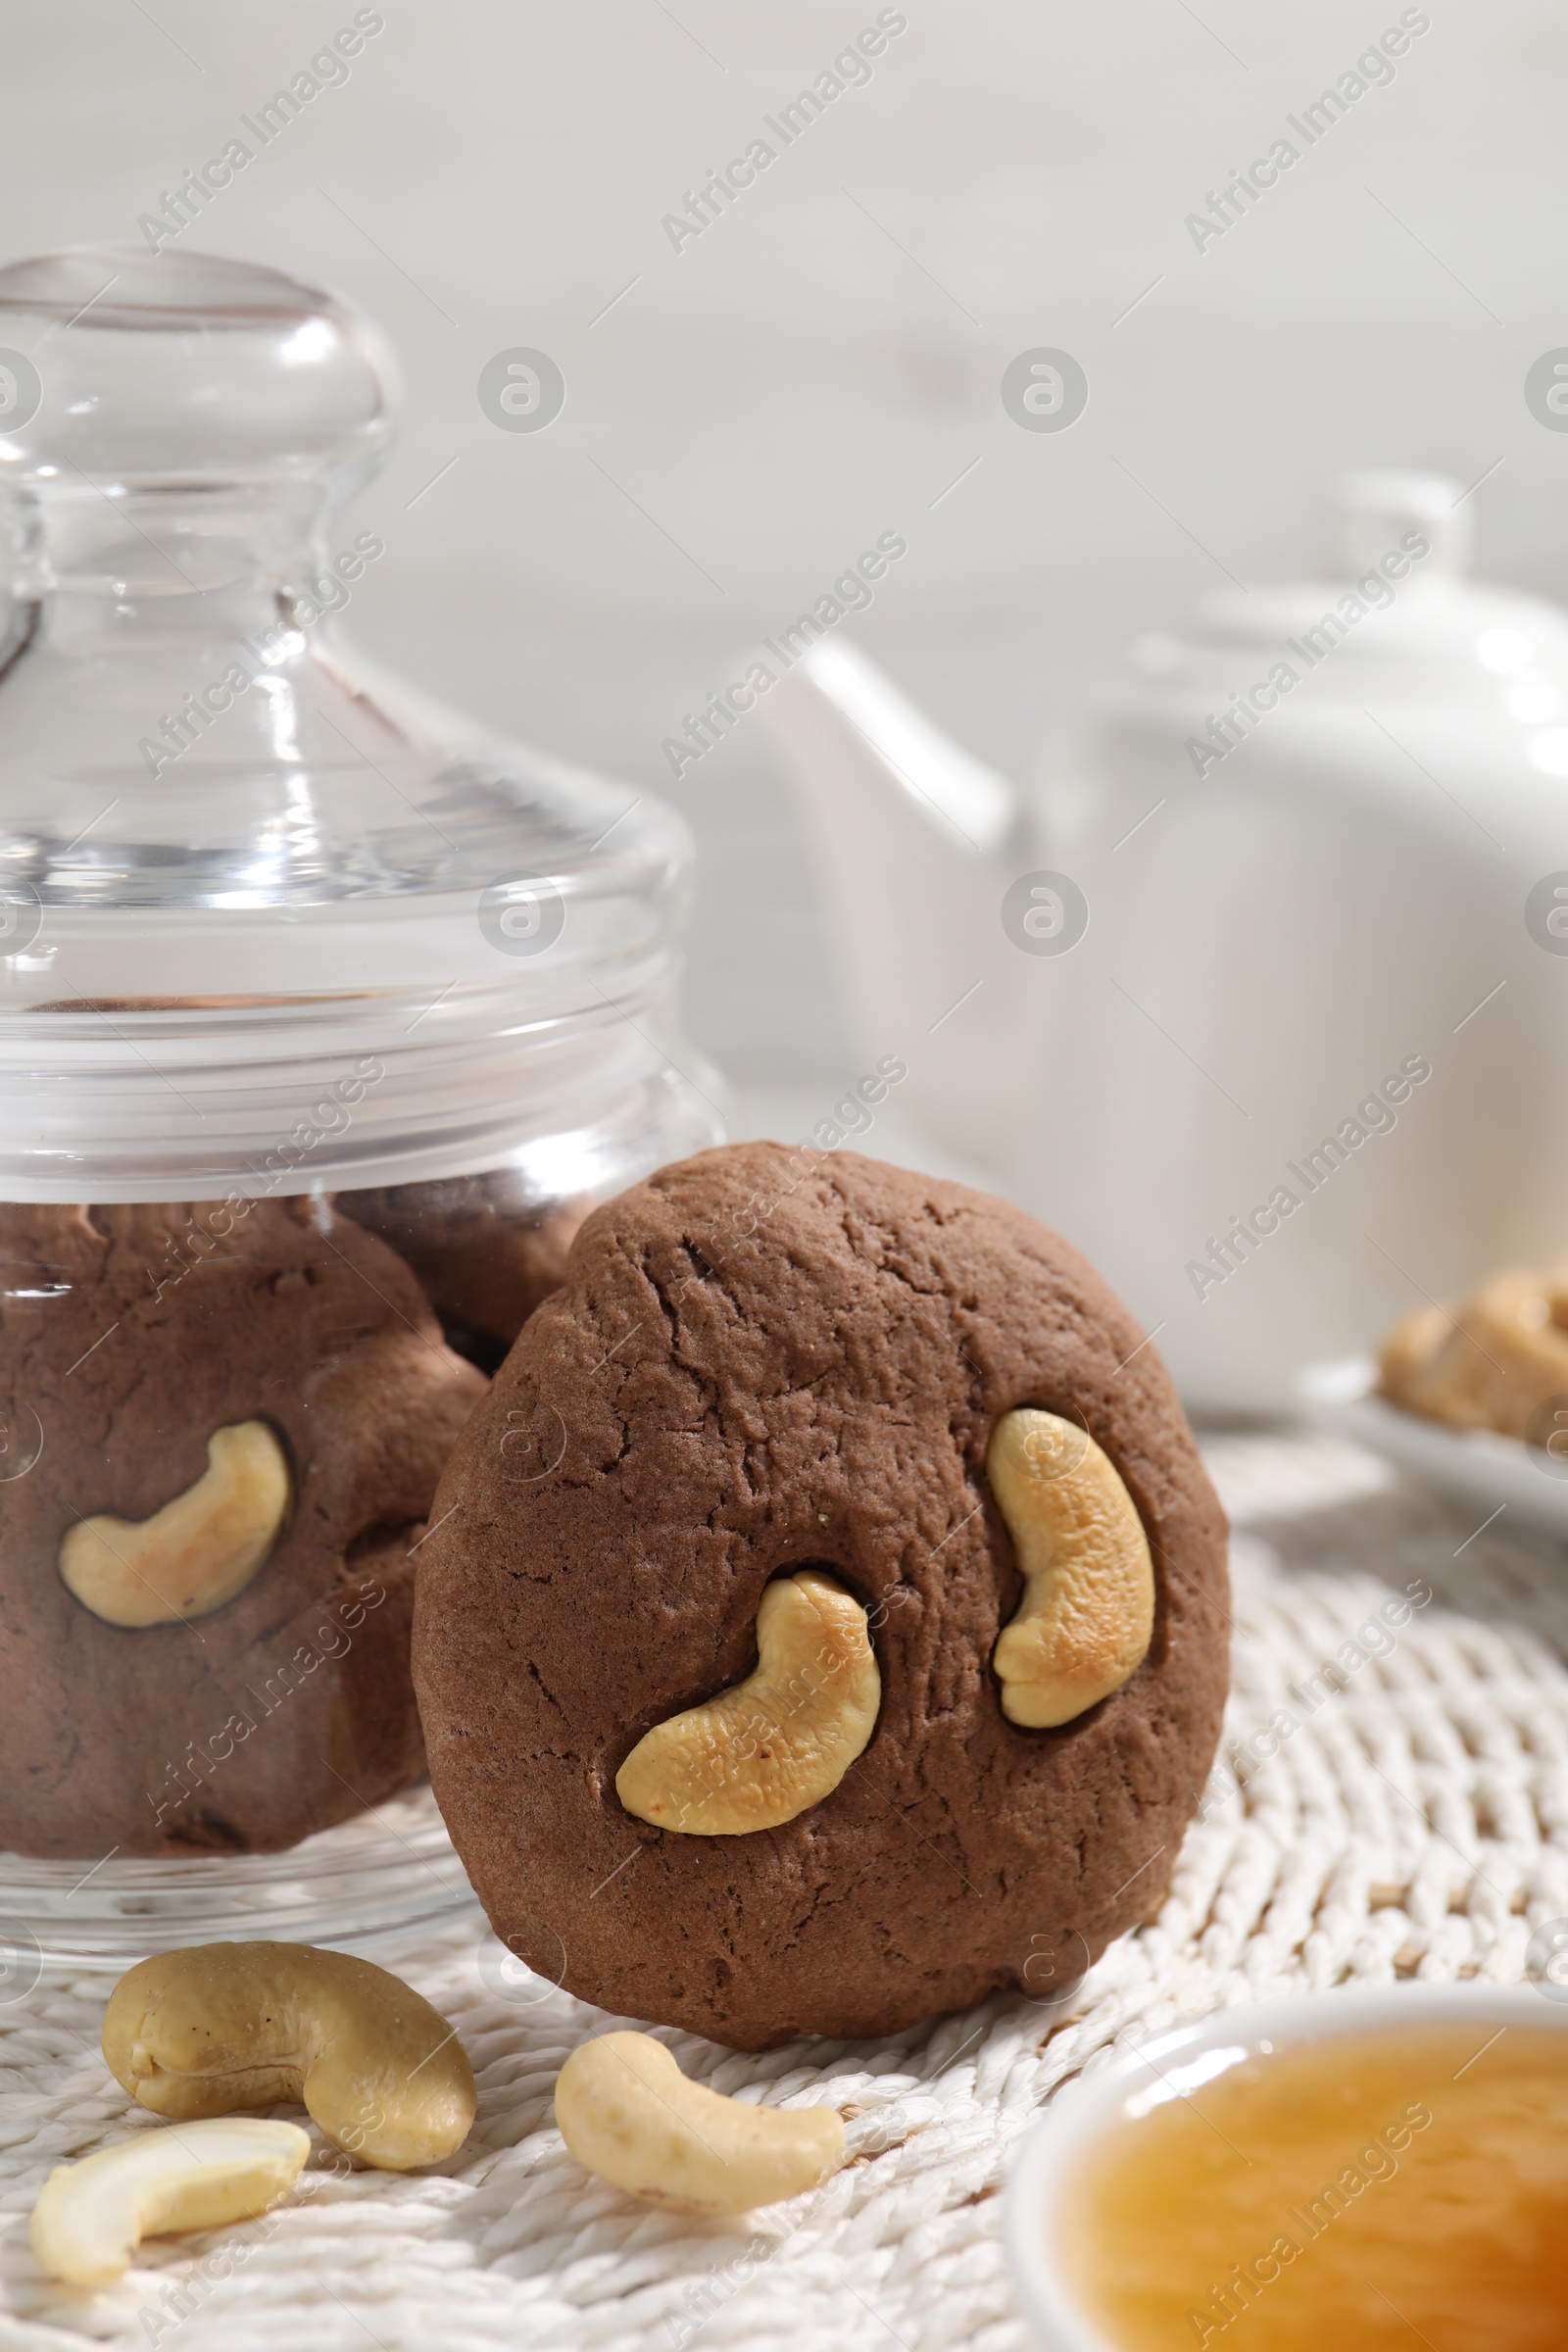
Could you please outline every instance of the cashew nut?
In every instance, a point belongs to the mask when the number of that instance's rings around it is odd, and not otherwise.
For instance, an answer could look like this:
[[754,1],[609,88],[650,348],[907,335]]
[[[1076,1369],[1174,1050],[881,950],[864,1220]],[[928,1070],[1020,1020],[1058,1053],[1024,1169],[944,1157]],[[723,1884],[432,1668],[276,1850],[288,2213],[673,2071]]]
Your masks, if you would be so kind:
[[674,2209],[706,2215],[735,2213],[801,2193],[826,2179],[844,2159],[845,2130],[839,2113],[826,2107],[791,2111],[747,2103],[710,2091],[684,2078],[666,2045],[640,2032],[610,2032],[577,2047],[560,2070],[555,2096],[557,2120],[568,2149],[587,2170],[635,2195]]
[[474,2119],[475,2091],[470,2066],[454,2028],[397,1977],[353,1954],[278,1942],[222,1942],[154,1955],[133,1967],[118,1984],[107,2006],[102,2038],[104,2056],[119,2082],[144,2106],[171,2118],[210,2117],[298,2099],[334,2143],[377,2168],[398,2171],[442,2161],[461,2146]]
[[311,2148],[308,2132],[292,2123],[248,2119],[194,2123],[178,2130],[151,2131],[52,2171],[32,2210],[28,2233],[35,2257],[50,2274],[72,2285],[97,2286],[122,2276],[142,2238],[173,2231],[210,2229],[262,2214],[293,2188]]
[[1073,1422],[1025,1406],[1004,1414],[992,1434],[985,1465],[995,1498],[1012,1541],[1026,1590],[1018,1611],[997,1640],[992,1661],[1003,1686],[1002,1710],[1016,1724],[1032,1727],[1061,1726],[1127,1683],[1147,1653],[1153,1630],[1154,1585],[1149,1544],[1139,1515],[1115,1468],[1095,1441]]
[[767,1586],[757,1618],[759,1665],[747,1679],[705,1703],[655,1726],[634,1747],[616,1775],[616,1792],[627,1811],[668,1831],[703,1836],[742,1834],[779,1826],[826,1798],[869,1742],[880,1701],[880,1678],[861,1606],[831,1578],[808,1569]]
[[[1524,1270],[1494,1275],[1449,1311],[1431,1304],[1402,1317],[1381,1348],[1381,1392],[1402,1407],[1458,1428],[1485,1428],[1538,1444],[1537,1423],[1568,1391],[1568,1287],[1561,1272],[1546,1278]],[[1560,1450],[1555,1424],[1541,1435]]]
[[141,1628],[211,1613],[240,1592],[268,1558],[288,1511],[292,1487],[287,1459],[276,1436],[265,1422],[254,1420],[219,1428],[208,1442],[209,1466],[199,1479],[144,1521],[134,1522],[104,1513],[80,1520],[62,1540],[59,1557],[60,1573],[69,1590],[94,1614],[117,1627]]

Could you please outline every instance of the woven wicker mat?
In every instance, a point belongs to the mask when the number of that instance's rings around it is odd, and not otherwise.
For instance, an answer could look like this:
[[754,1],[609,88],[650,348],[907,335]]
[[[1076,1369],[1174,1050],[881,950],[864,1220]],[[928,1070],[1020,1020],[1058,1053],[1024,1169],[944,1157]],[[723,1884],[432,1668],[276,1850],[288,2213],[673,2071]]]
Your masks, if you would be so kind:
[[486,1989],[472,1934],[414,1942],[384,1956],[461,2026],[481,2087],[478,2123],[462,2156],[434,2177],[307,2176],[294,2202],[262,2222],[148,2248],[123,2282],[94,2294],[68,2292],[42,2278],[26,2246],[25,2216],[48,2168],[141,2127],[97,2052],[103,1981],[50,1982],[0,2015],[5,2070],[0,2098],[0,2346],[177,2345],[180,2352],[356,2352],[383,2348],[780,2346],[1011,2349],[1024,2343],[1001,2248],[999,2196],[1015,2139],[1058,2084],[1118,2043],[1269,1993],[1391,1977],[1519,1979],[1532,1927],[1568,1913],[1568,1587],[1558,1547],[1469,1526],[1355,1449],[1324,1439],[1290,1435],[1215,1439],[1207,1456],[1237,1529],[1234,1688],[1224,1748],[1158,1915],[1109,1952],[1065,2005],[1009,1996],[882,2042],[797,2044],[759,2059],[670,2034],[680,2064],[714,2087],[773,2101],[830,2102],[851,2116],[851,2162],[820,2191],[731,2224],[693,2223],[640,2207],[580,2172],[551,2123],[554,2075],[572,2045],[614,2021],[529,1979],[513,1997]]

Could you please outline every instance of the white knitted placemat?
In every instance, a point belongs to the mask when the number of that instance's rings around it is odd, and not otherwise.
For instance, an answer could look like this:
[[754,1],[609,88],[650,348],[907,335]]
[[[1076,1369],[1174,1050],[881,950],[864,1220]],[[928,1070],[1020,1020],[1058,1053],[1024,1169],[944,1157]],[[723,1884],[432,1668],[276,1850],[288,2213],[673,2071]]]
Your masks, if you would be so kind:
[[480,2085],[479,2121],[460,2157],[430,2177],[306,2175],[293,2202],[258,2223],[147,2246],[123,2282],[90,2294],[46,2280],[26,2246],[26,2215],[49,2167],[153,2124],[110,2079],[98,2050],[103,1980],[50,1981],[0,2014],[0,2346],[176,2345],[180,2352],[514,2352],[514,2347],[863,2347],[1011,2352],[1025,2343],[1001,2249],[999,2196],[1015,2139],[1057,2085],[1109,2049],[1231,2004],[1349,1980],[1520,1978],[1531,1929],[1568,1910],[1568,1554],[1549,1543],[1481,1532],[1339,1442],[1293,1436],[1215,1440],[1207,1457],[1236,1525],[1234,1687],[1222,1755],[1156,1918],[1110,1951],[1063,2006],[1011,1995],[880,2042],[799,2044],[757,2058],[667,2033],[682,2067],[718,2089],[769,2101],[834,2104],[851,2118],[851,2162],[819,2191],[731,2223],[697,2223],[639,2206],[580,2171],[552,2125],[553,2080],[569,2048],[616,2021],[530,1979],[512,1996],[486,1988],[472,1933],[452,1933],[380,1953],[461,2027]]

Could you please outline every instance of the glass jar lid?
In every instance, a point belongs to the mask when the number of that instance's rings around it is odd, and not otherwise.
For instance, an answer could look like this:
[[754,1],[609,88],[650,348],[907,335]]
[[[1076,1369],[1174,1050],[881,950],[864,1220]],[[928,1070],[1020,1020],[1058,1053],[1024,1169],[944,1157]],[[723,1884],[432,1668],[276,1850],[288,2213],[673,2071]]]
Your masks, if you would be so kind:
[[48,1200],[214,1198],[246,1185],[284,1137],[317,1137],[276,1189],[393,1183],[493,1167],[586,1118],[588,1102],[656,1074],[700,1096],[672,1024],[673,943],[689,891],[691,845],[683,821],[654,799],[502,741],[340,651],[337,615],[385,545],[375,531],[328,534],[335,509],[375,470],[392,439],[393,368],[376,333],[343,301],[269,270],[199,254],[91,247],[0,270],[0,508],[13,588],[0,671],[0,1198]]

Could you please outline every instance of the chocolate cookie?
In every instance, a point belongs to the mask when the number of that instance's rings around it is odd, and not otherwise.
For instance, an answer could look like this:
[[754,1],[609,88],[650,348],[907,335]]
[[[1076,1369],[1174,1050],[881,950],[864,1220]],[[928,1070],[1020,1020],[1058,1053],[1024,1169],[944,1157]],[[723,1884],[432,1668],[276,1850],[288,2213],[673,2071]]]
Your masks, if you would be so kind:
[[416,1544],[446,1453],[485,1381],[450,1351],[411,1271],[380,1241],[304,1198],[235,1206],[6,1207],[0,1214],[0,1846],[29,1854],[77,1857],[279,1849],[387,1795],[419,1774],[423,1754],[407,1661]]
[[339,1194],[338,1205],[400,1252],[415,1271],[455,1346],[492,1371],[537,1305],[563,1282],[567,1251],[587,1210],[587,1201],[540,1202],[521,1194],[511,1170],[491,1174]]
[[[565,1287],[537,1311],[456,1446],[434,1502],[416,1601],[415,1668],[437,1799],[498,1935],[528,1963],[608,2009],[760,2048],[803,2031],[844,2036],[887,2032],[1006,1986],[1057,1990],[1157,1901],[1216,1745],[1227,1680],[1225,1525],[1166,1373],[1130,1317],[1073,1249],[1004,1202],[840,1152],[811,1168],[774,1144],[719,1149],[671,1167],[593,1212],[571,1250]],[[1146,1579],[1143,1632],[1072,1719],[1031,1729],[996,1669],[999,1633],[1025,1651],[1029,1593],[985,1466],[997,1425],[1024,1405],[1056,1417],[1118,1499],[1124,1556]],[[713,1833],[741,1816],[710,1767],[730,1734],[712,1735],[663,1827],[649,1788],[668,1793],[681,1717],[760,1674],[805,1623],[823,1635],[777,1718],[786,1740],[751,1740],[752,1829]],[[831,1791],[783,1819],[823,1758],[812,1714],[830,1689],[845,1692]],[[813,1737],[792,1739],[797,1705]]]

